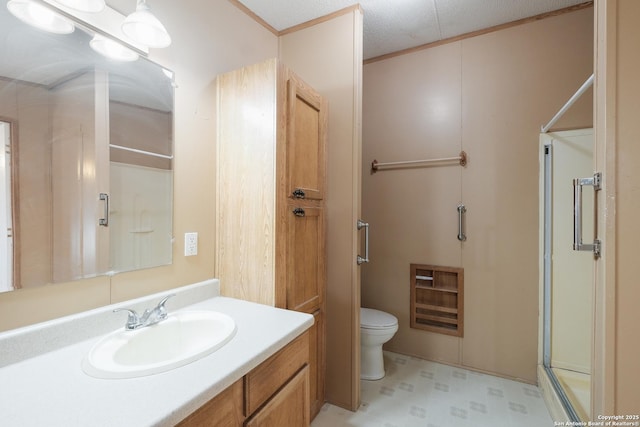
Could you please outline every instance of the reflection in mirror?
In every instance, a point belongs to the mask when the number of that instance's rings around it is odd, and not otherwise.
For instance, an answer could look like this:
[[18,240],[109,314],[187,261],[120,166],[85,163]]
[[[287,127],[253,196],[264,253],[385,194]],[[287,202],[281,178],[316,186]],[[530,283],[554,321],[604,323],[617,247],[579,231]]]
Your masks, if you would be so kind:
[[4,145],[0,161],[0,292],[168,264],[172,262],[173,114],[173,80],[163,68],[143,58],[129,62],[119,62],[105,58],[91,49],[88,44],[93,36],[78,25],[73,33],[64,35],[52,34],[30,27],[17,19],[4,8],[0,9],[0,137]]

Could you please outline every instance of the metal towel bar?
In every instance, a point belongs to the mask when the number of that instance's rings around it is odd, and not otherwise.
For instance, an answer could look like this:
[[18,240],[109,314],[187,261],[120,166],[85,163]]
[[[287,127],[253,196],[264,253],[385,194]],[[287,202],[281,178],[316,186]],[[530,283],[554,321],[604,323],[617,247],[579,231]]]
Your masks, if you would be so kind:
[[371,165],[371,173],[374,173],[381,169],[378,168],[390,167],[390,169],[396,168],[404,166],[415,166],[413,167],[427,166],[431,165],[435,163],[456,162],[461,166],[466,166],[467,162],[467,155],[465,151],[461,151],[459,156],[454,157],[450,157],[431,159],[409,161],[387,162],[381,163],[374,159]]

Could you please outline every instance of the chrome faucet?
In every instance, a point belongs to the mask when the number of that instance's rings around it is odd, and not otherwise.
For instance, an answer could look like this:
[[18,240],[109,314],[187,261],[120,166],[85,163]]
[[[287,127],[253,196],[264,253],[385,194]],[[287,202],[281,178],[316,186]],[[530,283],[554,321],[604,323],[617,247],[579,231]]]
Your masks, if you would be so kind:
[[113,310],[113,312],[126,311],[128,312],[128,317],[125,326],[125,330],[133,330],[152,325],[157,323],[167,318],[168,314],[165,304],[169,298],[175,296],[175,294],[170,294],[163,299],[152,309],[146,309],[141,317],[135,310],[124,308],[117,308]]

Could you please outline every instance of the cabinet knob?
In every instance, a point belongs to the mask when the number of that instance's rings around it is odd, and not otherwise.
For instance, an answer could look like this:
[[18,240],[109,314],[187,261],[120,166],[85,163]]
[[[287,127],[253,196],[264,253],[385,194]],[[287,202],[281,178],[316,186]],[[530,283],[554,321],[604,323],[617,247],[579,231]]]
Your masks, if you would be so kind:
[[305,215],[305,210],[301,208],[295,208],[293,211],[294,215],[298,217],[304,217]]
[[306,195],[304,191],[303,190],[298,188],[299,189],[295,189],[292,193],[293,197],[297,199],[305,199]]

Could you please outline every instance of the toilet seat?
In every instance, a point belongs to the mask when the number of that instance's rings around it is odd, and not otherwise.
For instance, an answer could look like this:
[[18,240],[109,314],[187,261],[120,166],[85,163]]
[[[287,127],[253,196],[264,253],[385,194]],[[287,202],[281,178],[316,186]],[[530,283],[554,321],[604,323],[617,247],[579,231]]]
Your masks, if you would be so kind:
[[388,313],[378,310],[366,308],[361,308],[360,315],[360,324],[361,328],[374,330],[387,329],[397,327],[398,321],[396,317]]

